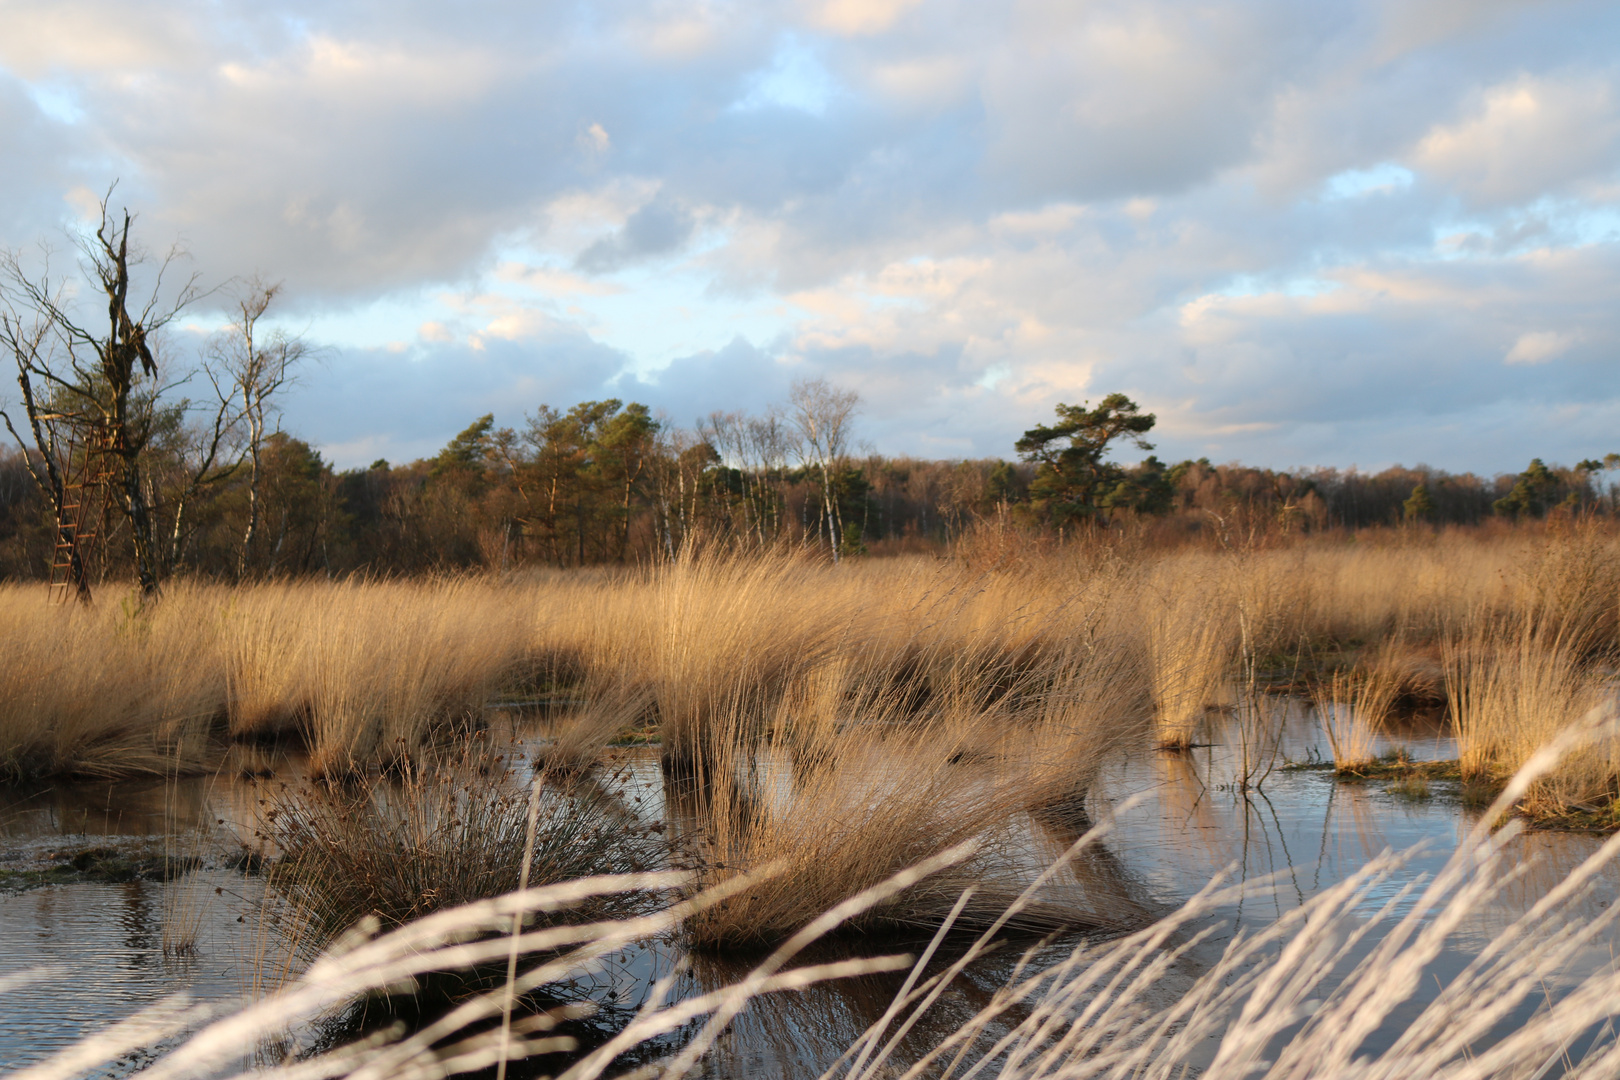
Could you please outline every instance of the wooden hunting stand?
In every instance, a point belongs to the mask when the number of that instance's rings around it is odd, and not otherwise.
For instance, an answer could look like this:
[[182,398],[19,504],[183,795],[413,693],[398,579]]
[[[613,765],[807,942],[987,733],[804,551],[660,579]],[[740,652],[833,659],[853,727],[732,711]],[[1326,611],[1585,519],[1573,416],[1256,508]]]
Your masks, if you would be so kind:
[[108,512],[112,504],[110,487],[116,474],[116,437],[100,418],[82,414],[55,413],[39,417],[50,430],[52,450],[61,449],[55,466],[61,479],[61,498],[58,506],[56,535],[48,591],[51,602],[66,603],[70,598],[89,599],[89,568],[93,555],[97,555],[108,525]]

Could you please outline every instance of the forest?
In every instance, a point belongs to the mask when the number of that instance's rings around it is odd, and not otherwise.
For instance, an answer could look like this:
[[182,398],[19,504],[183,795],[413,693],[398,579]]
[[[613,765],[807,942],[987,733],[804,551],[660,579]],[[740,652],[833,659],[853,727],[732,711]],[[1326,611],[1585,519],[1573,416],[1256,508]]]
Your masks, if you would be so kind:
[[[1199,459],[1168,465],[1151,456],[1132,466],[1101,465],[1107,481],[1078,503],[1041,482],[1047,463],[1023,460],[934,461],[849,451],[839,441],[818,450],[805,438],[792,406],[758,416],[716,412],[688,429],[655,417],[645,405],[609,399],[558,409],[543,406],[514,428],[480,416],[430,459],[338,471],[304,440],[280,430],[263,437],[255,481],[246,462],[228,463],[195,492],[194,443],[176,417],[142,455],[151,504],[164,536],[162,574],[195,574],[212,580],[640,562],[672,557],[688,544],[758,548],[786,544],[845,554],[942,551],[973,530],[997,526],[1059,536],[1106,529],[1165,544],[1230,542],[1232,538],[1409,525],[1467,525],[1560,513],[1613,514],[1614,492],[1597,460],[1569,469],[1532,461],[1523,473],[1488,477],[1427,468],[1275,470]],[[0,458],[0,574],[7,580],[43,579],[50,571],[55,535],[52,505],[31,477],[24,449],[11,446]],[[88,572],[95,579],[131,577],[127,520],[110,504],[102,507],[104,539]],[[258,523],[249,537],[250,500]]]
[[[0,452],[0,580],[49,579],[87,599],[94,581],[135,580],[146,595],[179,574],[213,581],[636,563],[674,559],[682,550],[796,548],[822,551],[835,562],[848,555],[944,552],[969,533],[1011,529],[1056,540],[1118,532],[1149,545],[1225,544],[1335,529],[1452,525],[1614,512],[1616,485],[1603,483],[1620,454],[1554,468],[1535,458],[1522,473],[1487,477],[1428,468],[1278,470],[1198,459],[1167,464],[1151,453],[1155,417],[1117,391],[1092,404],[1057,405],[1057,424],[1038,423],[1008,447],[1012,459],[936,461],[878,455],[857,440],[858,394],[820,379],[799,379],[785,401],[756,415],[716,410],[687,428],[639,403],[609,399],[538,408],[511,427],[479,416],[430,459],[339,470],[282,424],[281,398],[316,349],[269,318],[281,287],[255,278],[205,289],[197,275],[178,281],[178,249],[154,258],[131,239],[133,216],[103,201],[97,231],[75,234],[79,274],[54,274],[49,259],[0,253],[0,346],[14,360],[21,399],[0,409],[12,445]],[[170,327],[188,309],[225,301],[230,320],[188,353]],[[1111,460],[1127,444],[1148,455],[1132,466]]]

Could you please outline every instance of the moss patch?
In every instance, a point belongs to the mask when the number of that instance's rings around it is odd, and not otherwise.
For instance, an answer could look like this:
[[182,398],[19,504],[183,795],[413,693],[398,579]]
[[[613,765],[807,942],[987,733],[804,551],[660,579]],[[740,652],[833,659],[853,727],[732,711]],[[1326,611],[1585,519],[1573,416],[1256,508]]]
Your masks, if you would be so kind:
[[[0,867],[0,893],[11,893],[52,885],[83,883],[124,883],[134,881],[172,881],[193,870],[216,866],[195,855],[166,854],[160,849],[136,847],[86,846],[68,847],[45,853],[42,860],[16,868]],[[263,861],[257,854],[245,851],[222,864],[243,874],[262,873]]]

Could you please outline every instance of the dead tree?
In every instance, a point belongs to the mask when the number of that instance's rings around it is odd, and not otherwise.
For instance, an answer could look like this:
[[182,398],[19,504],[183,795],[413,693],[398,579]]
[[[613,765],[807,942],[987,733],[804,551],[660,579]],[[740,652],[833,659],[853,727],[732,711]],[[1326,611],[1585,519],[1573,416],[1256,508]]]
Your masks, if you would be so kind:
[[[91,595],[76,518],[70,506],[69,482],[65,470],[72,468],[72,446],[59,446],[55,412],[36,401],[33,385],[27,373],[37,367],[50,347],[50,327],[43,319],[31,318],[13,307],[7,295],[4,310],[0,312],[0,342],[14,355],[33,450],[16,428],[9,413],[0,409],[0,417],[23,451],[23,462],[30,476],[47,499],[56,524],[54,540],[55,550],[66,555],[67,573],[64,583],[81,602],[89,603]],[[80,453],[93,453],[94,447],[86,444]]]
[[[165,288],[164,278],[179,254],[173,249],[160,261],[145,301],[132,301],[131,268],[145,261],[130,245],[131,213],[110,214],[108,190],[94,234],[75,237],[89,283],[105,302],[106,328],[98,331],[90,319],[79,314],[79,298],[46,268],[31,274],[15,252],[0,254],[0,295],[4,299],[3,342],[13,354],[33,445],[42,462],[37,476],[57,515],[59,537],[64,536],[67,492],[58,464],[62,432],[68,432],[81,446],[103,454],[109,463],[109,491],[128,524],[136,573],[143,596],[158,591],[161,561],[143,463],[153,431],[156,402],[162,391],[153,341],[158,332],[201,295],[195,275],[173,292]],[[73,572],[80,597],[88,596],[82,561],[76,554]],[[19,436],[8,415],[6,422],[14,436]]]
[[294,367],[310,352],[305,342],[278,329],[261,334],[260,322],[280,291],[280,285],[250,279],[237,300],[237,318],[228,332],[211,343],[206,370],[222,403],[229,399],[245,430],[245,444],[242,449],[248,468],[248,510],[238,557],[237,577],[247,575],[260,517],[261,450],[272,417],[269,412],[274,398],[291,380]]

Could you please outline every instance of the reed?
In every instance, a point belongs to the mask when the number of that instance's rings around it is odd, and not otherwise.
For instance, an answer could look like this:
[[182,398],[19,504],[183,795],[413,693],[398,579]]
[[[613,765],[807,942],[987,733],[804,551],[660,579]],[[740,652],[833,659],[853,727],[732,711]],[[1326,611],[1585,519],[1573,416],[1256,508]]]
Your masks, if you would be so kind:
[[1151,615],[1148,655],[1154,707],[1160,745],[1185,749],[1194,743],[1207,706],[1213,703],[1234,661],[1241,638],[1241,626],[1229,599],[1217,585],[1164,578]]
[[642,727],[653,718],[655,699],[650,689],[643,684],[621,678],[587,677],[577,690],[580,697],[547,723],[549,741],[537,751],[537,758],[547,774],[556,777],[575,777],[585,774],[600,761],[605,750],[615,738]]
[[[1015,557],[851,559],[836,568],[790,552],[731,557],[713,551],[650,567],[401,581],[283,582],[228,588],[175,582],[155,605],[122,607],[108,588],[98,607],[48,607],[37,588],[0,587],[0,638],[9,658],[0,675],[0,770],[8,775],[173,773],[207,768],[218,751],[208,736],[223,727],[236,739],[299,737],[308,744],[316,772],[335,776],[408,759],[484,724],[486,707],[501,696],[585,702],[558,732],[557,767],[583,769],[639,694],[671,765],[690,770],[710,737],[789,746],[817,724],[904,723],[1009,706],[1027,720],[1036,701],[1121,696],[1094,724],[1155,714],[1160,743],[1183,747],[1193,741],[1209,705],[1232,703],[1227,685],[1282,677],[1317,657],[1354,657],[1397,638],[1407,650],[1408,685],[1440,695],[1445,681],[1422,671],[1467,621],[1531,626],[1540,641],[1556,636],[1585,668],[1620,656],[1620,564],[1611,530],[1581,527],[1371,534],[1215,551],[1136,549],[1127,543],[1027,544]],[[1106,674],[1074,674],[1077,650],[1114,654]]]
[[177,586],[164,604],[145,607],[108,599],[93,607],[48,605],[43,589],[0,589],[0,649],[7,659],[0,667],[0,779],[67,774],[92,778],[203,772],[211,757],[210,733],[215,717],[223,713],[223,682],[216,654],[209,590]]
[[380,586],[333,586],[327,595],[314,591],[304,618],[295,622],[303,637],[303,655],[308,668],[308,707],[301,723],[311,750],[311,768],[323,774],[364,768],[369,762],[409,759],[442,731],[480,727],[485,707],[516,670],[527,649],[518,597],[491,583],[457,580],[440,583],[390,583]]
[[[941,922],[967,884],[975,885],[975,901],[963,917],[978,926],[992,919],[1025,884],[1011,851],[1011,824],[1027,795],[1011,783],[974,776],[950,764],[951,753],[925,731],[909,738],[840,738],[826,760],[788,766],[762,761],[748,778],[707,774],[700,811],[679,826],[693,835],[702,856],[700,882],[715,886],[769,868],[768,876],[692,918],[684,931],[696,948],[719,949],[768,946],[791,936],[822,913],[910,865],[961,844],[976,844],[974,857],[865,913],[855,928],[929,931]],[[1051,902],[1028,919],[1047,928],[1079,918]]]
[[1355,773],[1366,768],[1373,760],[1374,744],[1406,682],[1407,671],[1405,651],[1398,636],[1381,646],[1372,661],[1359,663],[1350,670],[1336,670],[1312,687],[1314,706],[1330,745],[1336,770],[1341,773]]
[[[720,885],[770,869],[770,873],[689,920],[684,931],[696,948],[717,949],[768,945],[810,924],[817,915],[919,861],[966,846],[973,856],[864,913],[853,928],[922,932],[940,926],[970,884],[974,895],[954,916],[962,926],[987,926],[1029,883],[1043,864],[1030,847],[1030,814],[1086,822],[1085,799],[1096,771],[1113,751],[1147,742],[1141,692],[1127,680],[1105,681],[1130,655],[1123,650],[1072,653],[1054,674],[1043,671],[986,700],[981,683],[970,679],[953,694],[933,685],[921,712],[917,684],[930,681],[922,669],[897,682],[890,672],[831,670],[784,700],[769,749],[751,752],[746,741],[718,731],[690,773],[671,778],[671,833],[697,853],[701,887]],[[1053,886],[1022,908],[1014,922],[1023,929],[1118,926],[1128,915]]]
[[[1497,780],[1514,772],[1583,717],[1614,703],[1613,682],[1586,663],[1583,635],[1568,636],[1568,624],[1548,622],[1528,612],[1509,621],[1479,615],[1446,644],[1445,663],[1451,722],[1457,737],[1459,766],[1466,780]],[[1520,807],[1533,815],[1555,816],[1571,809],[1608,809],[1620,788],[1620,739],[1599,739],[1565,755],[1557,768],[1536,781]]]

